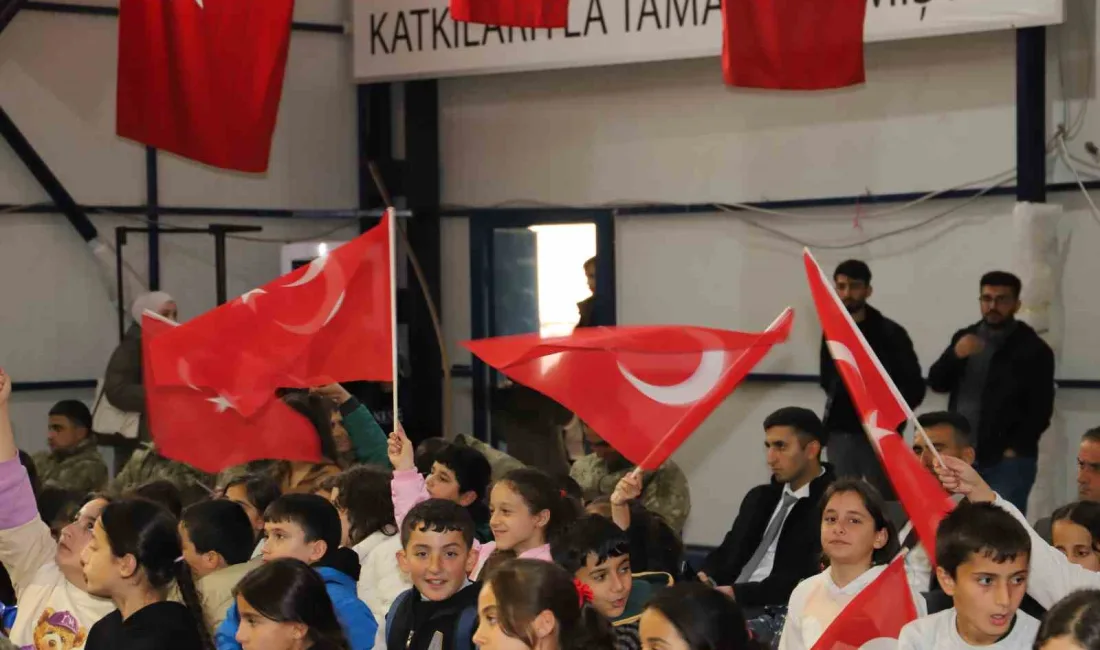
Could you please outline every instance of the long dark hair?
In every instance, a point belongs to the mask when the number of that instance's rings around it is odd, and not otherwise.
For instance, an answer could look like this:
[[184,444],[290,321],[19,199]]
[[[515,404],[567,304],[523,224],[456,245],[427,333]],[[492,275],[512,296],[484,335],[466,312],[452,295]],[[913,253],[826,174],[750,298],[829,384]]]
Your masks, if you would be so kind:
[[1100,551],[1100,503],[1088,501],[1078,501],[1061,507],[1055,510],[1051,517],[1051,524],[1063,520],[1067,520],[1084,528],[1089,532],[1092,539],[1092,547],[1094,551]]
[[522,498],[532,515],[545,510],[549,511],[550,517],[545,529],[545,541],[549,543],[558,538],[580,514],[575,504],[562,493],[564,492],[557,481],[543,471],[532,468],[522,468],[509,471],[499,482],[506,484]]
[[1077,644],[1087,649],[1100,647],[1100,590],[1083,590],[1072,593],[1053,606],[1044,617],[1034,643],[1034,650],[1041,650],[1048,641],[1061,636],[1068,636]]
[[650,599],[645,609],[657,611],[676,628],[690,650],[746,650],[755,647],[750,638],[743,613],[735,601],[717,590],[698,582],[684,582],[662,590]]
[[281,400],[310,421],[319,439],[321,455],[331,463],[335,463],[339,455],[333,436],[331,423],[332,409],[331,402],[317,394],[293,392],[283,396]]
[[204,619],[201,601],[196,591],[190,568],[181,558],[182,550],[176,520],[168,511],[156,503],[142,499],[121,499],[109,503],[100,514],[100,523],[107,537],[112,554],[119,558],[132,555],[152,588],[164,593],[176,582],[184,603],[192,614],[204,649],[212,650],[214,646]]
[[240,597],[265,618],[282,623],[297,623],[309,627],[307,637],[312,644],[312,650],[349,650],[349,644],[337,619],[332,602],[327,592],[324,581],[317,572],[301,561],[289,557],[268,562],[248,573],[233,589],[233,596]]
[[572,576],[556,564],[539,560],[515,559],[504,563],[494,570],[487,580],[496,598],[501,628],[509,636],[524,641],[528,647],[535,647],[531,626],[536,617],[543,611],[551,611],[557,621],[560,650],[611,650],[615,644],[615,636],[610,623],[589,604],[582,606]]
[[338,490],[334,501],[337,508],[345,511],[349,524],[349,537],[350,545],[357,544],[376,532],[382,532],[389,537],[398,534],[391,494],[391,482],[392,474],[379,468],[368,466],[357,466],[343,472],[334,478],[333,487]]
[[[853,493],[859,496],[864,506],[872,518],[875,531],[887,530],[887,542],[882,548],[874,550],[872,554],[872,566],[887,564],[895,557],[900,550],[900,544],[896,529],[885,513],[885,506],[884,501],[877,489],[865,480],[858,478],[845,478],[837,480],[828,487],[822,498],[820,509],[822,518],[831,498],[838,494]],[[828,558],[823,555],[823,563],[828,565]]]

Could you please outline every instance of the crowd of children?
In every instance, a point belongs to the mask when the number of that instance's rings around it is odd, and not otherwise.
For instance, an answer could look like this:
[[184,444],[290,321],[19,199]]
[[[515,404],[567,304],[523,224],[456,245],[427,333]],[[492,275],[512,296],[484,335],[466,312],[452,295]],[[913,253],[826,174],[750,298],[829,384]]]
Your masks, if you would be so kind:
[[[4,630],[19,650],[215,650],[637,650],[811,650],[852,601],[880,575],[908,542],[898,534],[879,491],[861,479],[831,481],[818,500],[821,572],[801,581],[789,596],[781,633],[765,642],[753,633],[734,591],[707,583],[685,564],[683,544],[659,516],[639,505],[644,483],[638,472],[625,473],[610,496],[584,503],[575,485],[531,468],[513,468],[492,481],[493,468],[482,453],[466,445],[433,443],[431,450],[417,450],[399,427],[390,435],[357,419],[364,415],[342,393],[325,388],[354,433],[352,448],[339,453],[365,463],[329,469],[330,465],[262,463],[226,473],[213,496],[189,504],[170,484],[150,484],[127,494],[92,494],[55,540],[36,511],[33,487],[15,448],[7,411],[11,380],[0,372],[0,557],[15,586],[14,620],[5,620]],[[911,585],[917,618],[902,629],[897,647],[906,650],[989,648],[996,650],[1100,649],[1100,507],[1080,502],[1053,513],[1050,545],[964,461],[948,457],[935,468],[946,488],[966,498],[940,525],[935,543],[935,581],[952,604],[946,609],[928,607],[927,584]],[[331,440],[332,414],[323,408],[310,416],[319,436]],[[1019,609],[1028,591],[1046,611],[1041,621]],[[302,409],[317,401],[296,397]]]

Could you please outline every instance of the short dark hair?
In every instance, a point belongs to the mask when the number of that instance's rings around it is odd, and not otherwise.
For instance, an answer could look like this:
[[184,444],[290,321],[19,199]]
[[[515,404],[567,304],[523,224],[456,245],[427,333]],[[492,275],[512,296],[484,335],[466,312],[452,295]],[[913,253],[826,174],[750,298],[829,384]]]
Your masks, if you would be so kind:
[[446,467],[455,474],[460,494],[470,491],[476,492],[478,502],[483,500],[486,496],[491,479],[492,472],[490,463],[480,451],[468,446],[450,444],[440,449],[435,455],[433,461]]
[[970,435],[972,431],[969,421],[965,416],[957,412],[943,411],[935,411],[920,415],[917,419],[919,425],[925,429],[933,427],[947,425],[953,428],[957,444],[971,446]]
[[134,498],[143,499],[158,504],[172,514],[177,520],[180,516],[183,508],[183,500],[180,488],[170,481],[162,479],[158,479],[144,483],[122,494],[122,498]]
[[826,443],[824,429],[821,419],[813,411],[800,407],[790,406],[781,408],[772,413],[765,418],[763,425],[765,431],[773,427],[782,426],[794,428],[803,445],[805,445],[814,440],[818,441],[823,447]]
[[338,513],[334,506],[324,498],[314,494],[286,494],[273,501],[264,512],[265,523],[293,523],[302,528],[307,542],[324,541],[327,546],[326,556],[339,549],[342,536],[342,528]]
[[225,500],[211,500],[192,505],[183,511],[181,522],[196,550],[200,553],[214,551],[221,555],[229,566],[247,562],[251,557],[255,544],[254,532],[248,516],[239,504]]
[[945,517],[938,527],[936,538],[936,562],[953,578],[957,576],[958,567],[967,562],[975,555],[980,555],[998,563],[1013,561],[1019,556],[1030,557],[1031,543],[1027,530],[1010,514],[992,503],[972,503],[964,501]]
[[1082,437],[1082,441],[1089,440],[1087,441],[1100,443],[1100,427],[1095,427],[1088,430],[1084,433]]
[[75,426],[84,428],[91,431],[92,427],[92,416],[88,407],[82,402],[78,400],[63,400],[56,403],[50,410],[48,416],[63,416],[69,419]]
[[403,548],[407,548],[413,531],[443,533],[455,531],[460,532],[468,549],[472,548],[474,537],[474,522],[467,510],[456,503],[443,499],[429,499],[413,507],[404,518],[401,527],[401,543]]
[[834,272],[834,279],[838,276],[843,275],[853,280],[861,281],[867,284],[870,284],[872,276],[869,266],[861,260],[849,259],[839,264]]
[[239,486],[243,487],[248,500],[259,513],[264,513],[269,505],[281,496],[281,490],[279,485],[272,477],[265,473],[252,473],[235,478],[226,483],[224,490]]
[[607,518],[597,515],[587,514],[579,518],[556,540],[551,545],[552,560],[573,574],[586,566],[588,556],[596,555],[596,564],[601,564],[609,558],[624,556],[630,553],[629,539],[625,531]]
[[344,510],[349,524],[349,537],[352,545],[357,544],[375,532],[381,532],[390,537],[398,532],[391,493],[391,483],[392,473],[374,466],[363,465],[351,468],[334,477],[332,488],[337,491],[334,501],[338,509]]
[[1022,290],[1022,284],[1020,278],[1011,273],[1003,271],[991,271],[982,276],[980,282],[980,287],[990,286],[997,287],[1006,287],[1012,290],[1014,297],[1019,298]]
[[451,444],[442,438],[438,437],[429,437],[422,441],[416,448],[414,456],[416,468],[419,473],[426,475],[431,472],[432,466],[436,459],[437,455]]

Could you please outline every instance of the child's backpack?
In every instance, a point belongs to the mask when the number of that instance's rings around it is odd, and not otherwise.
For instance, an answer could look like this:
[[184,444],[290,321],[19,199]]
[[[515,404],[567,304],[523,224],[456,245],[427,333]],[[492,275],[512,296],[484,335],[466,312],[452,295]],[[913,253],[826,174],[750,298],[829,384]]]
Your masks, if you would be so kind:
[[[456,622],[452,646],[456,650],[475,650],[472,638],[478,622],[477,611],[473,608],[467,608],[461,612]],[[408,599],[415,591],[411,589],[399,595],[392,605],[386,617],[385,624],[385,638],[388,644],[394,616],[401,608],[407,604]]]

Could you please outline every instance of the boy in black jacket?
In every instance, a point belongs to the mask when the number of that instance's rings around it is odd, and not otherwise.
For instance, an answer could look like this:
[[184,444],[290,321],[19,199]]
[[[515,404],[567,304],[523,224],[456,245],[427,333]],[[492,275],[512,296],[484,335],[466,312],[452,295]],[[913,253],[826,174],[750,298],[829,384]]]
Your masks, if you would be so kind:
[[467,510],[454,502],[441,499],[429,499],[412,508],[402,523],[401,532],[402,549],[398,554],[399,567],[411,577],[414,587],[399,596],[391,608],[386,621],[386,643],[389,648],[412,650],[427,650],[436,638],[442,639],[441,650],[473,650],[472,640],[477,624],[477,601],[479,585],[468,580],[467,575],[473,570],[478,557],[472,548],[474,537],[474,523]]

